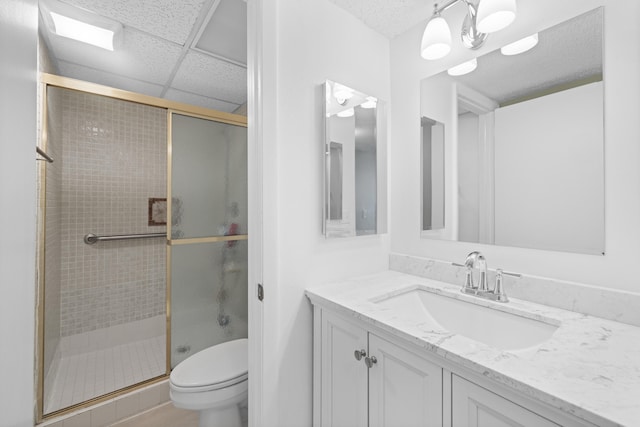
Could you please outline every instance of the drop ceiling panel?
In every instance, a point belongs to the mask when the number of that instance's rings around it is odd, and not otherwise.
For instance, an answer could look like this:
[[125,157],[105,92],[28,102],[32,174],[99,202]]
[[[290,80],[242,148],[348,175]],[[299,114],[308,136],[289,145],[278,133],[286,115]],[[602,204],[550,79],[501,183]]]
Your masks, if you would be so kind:
[[184,45],[206,0],[82,0],[64,0],[64,2],[78,7],[83,8],[118,21],[126,25],[179,44]]
[[57,59],[96,69],[130,78],[163,85],[167,82],[181,54],[181,47],[176,44],[160,39],[138,31],[125,28],[121,47],[112,52],[53,34],[49,36],[53,53]]
[[247,70],[240,66],[229,63],[195,51],[190,51],[183,60],[171,86],[176,89],[213,98],[240,105],[247,101]]
[[212,15],[195,42],[194,47],[218,57],[226,58],[238,64],[246,65],[247,59],[247,28],[246,24],[247,10],[247,6],[245,0],[220,0]]
[[220,111],[228,112],[230,113],[235,111],[240,105],[218,100],[211,98],[198,95],[173,89],[169,89],[164,97],[164,98],[175,101],[203,107]]
[[112,87],[143,94],[157,97],[161,96],[163,88],[162,86],[149,83],[101,71],[64,61],[60,61],[58,65],[60,73],[63,76],[86,81]]

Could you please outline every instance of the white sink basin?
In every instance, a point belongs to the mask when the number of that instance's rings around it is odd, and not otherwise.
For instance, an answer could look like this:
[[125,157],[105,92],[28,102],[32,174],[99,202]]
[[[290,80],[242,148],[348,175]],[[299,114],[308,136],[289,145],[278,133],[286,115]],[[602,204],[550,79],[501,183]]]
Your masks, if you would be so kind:
[[382,306],[397,311],[398,315],[406,320],[414,320],[424,326],[430,327],[434,330],[445,330],[483,343],[501,350],[510,351],[524,350],[541,344],[548,340],[559,326],[516,314],[499,310],[427,291],[423,289],[413,289],[403,293],[375,301]]

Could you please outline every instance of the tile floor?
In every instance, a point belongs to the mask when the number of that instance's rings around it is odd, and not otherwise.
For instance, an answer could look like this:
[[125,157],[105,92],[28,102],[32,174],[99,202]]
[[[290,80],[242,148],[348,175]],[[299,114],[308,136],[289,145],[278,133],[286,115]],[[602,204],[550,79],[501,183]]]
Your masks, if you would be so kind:
[[164,374],[166,369],[164,356],[166,352],[164,335],[152,338],[61,358],[52,385],[45,402],[45,413],[49,413],[105,394]]
[[[197,411],[192,411],[181,409],[175,407],[169,402],[111,425],[110,427],[198,427],[199,423],[199,416]],[[248,423],[248,409],[245,403],[240,405],[241,418],[243,427],[246,427]]]
[[113,427],[198,427],[199,421],[198,416],[198,412],[175,408],[171,402],[169,402],[111,425]]

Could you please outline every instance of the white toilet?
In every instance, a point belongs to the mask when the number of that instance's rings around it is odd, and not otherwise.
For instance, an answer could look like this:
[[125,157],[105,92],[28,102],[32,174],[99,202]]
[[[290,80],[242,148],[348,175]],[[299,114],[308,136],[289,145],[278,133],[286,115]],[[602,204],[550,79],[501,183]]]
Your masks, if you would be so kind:
[[246,401],[248,393],[248,339],[238,339],[213,346],[203,350],[189,357],[177,365],[170,374],[170,397],[175,407],[200,411],[200,427],[242,427],[239,405]]

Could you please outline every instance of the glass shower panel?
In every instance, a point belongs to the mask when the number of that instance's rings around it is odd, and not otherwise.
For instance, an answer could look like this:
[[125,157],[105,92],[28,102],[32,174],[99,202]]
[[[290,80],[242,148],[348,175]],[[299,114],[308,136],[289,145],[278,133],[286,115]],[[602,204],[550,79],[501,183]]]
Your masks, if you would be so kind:
[[[74,90],[49,86],[47,90],[47,150],[56,160],[48,165],[40,186],[46,197],[42,211],[45,217],[44,243],[41,249],[45,267],[41,272],[43,283],[42,355],[40,361],[43,415],[47,415],[166,374],[166,223],[151,222],[149,216],[149,200],[165,200],[167,195],[167,116],[166,109]],[[104,237],[120,236],[115,240],[85,241],[88,234]],[[145,235],[139,239],[127,239],[131,235]]]
[[170,281],[171,285],[171,368],[187,357],[205,348],[234,339],[247,337],[247,130],[245,126],[218,122],[204,118],[171,113],[171,177],[170,182],[171,204]]
[[171,257],[172,268],[171,275],[171,364],[172,368],[187,357],[207,347],[234,339],[247,337],[247,240],[220,242],[173,246]]
[[172,117],[172,233],[172,239],[195,238],[240,234],[246,234],[247,220],[247,127],[233,125],[174,113]]

